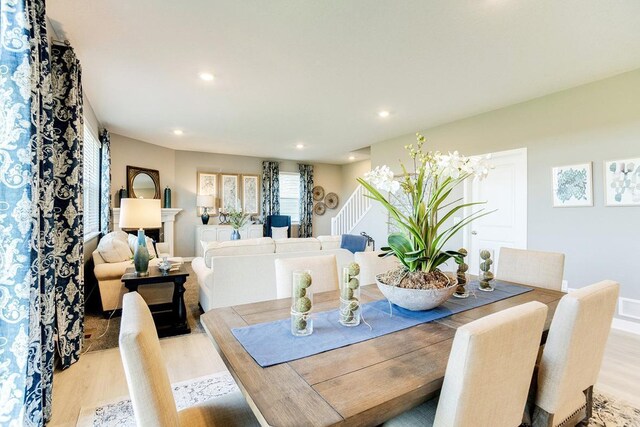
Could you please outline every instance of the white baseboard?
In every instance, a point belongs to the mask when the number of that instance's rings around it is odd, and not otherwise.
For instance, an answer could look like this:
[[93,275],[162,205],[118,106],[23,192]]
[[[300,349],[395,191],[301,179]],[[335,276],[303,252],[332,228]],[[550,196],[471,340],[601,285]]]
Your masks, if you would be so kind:
[[192,262],[195,258],[196,257],[182,257],[184,262]]
[[619,330],[638,335],[640,335],[640,323],[630,321],[617,318],[614,318],[612,322],[612,329]]

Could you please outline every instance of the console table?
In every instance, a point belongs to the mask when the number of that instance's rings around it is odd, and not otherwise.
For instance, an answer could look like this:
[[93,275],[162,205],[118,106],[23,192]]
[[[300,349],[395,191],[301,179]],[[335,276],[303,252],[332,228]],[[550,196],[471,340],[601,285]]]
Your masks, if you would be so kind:
[[[201,242],[223,241],[227,241],[231,240],[231,233],[233,229],[231,225],[197,225],[195,229],[195,257],[204,257],[204,252]],[[263,237],[263,224],[250,224],[240,230],[241,239],[251,239]]]

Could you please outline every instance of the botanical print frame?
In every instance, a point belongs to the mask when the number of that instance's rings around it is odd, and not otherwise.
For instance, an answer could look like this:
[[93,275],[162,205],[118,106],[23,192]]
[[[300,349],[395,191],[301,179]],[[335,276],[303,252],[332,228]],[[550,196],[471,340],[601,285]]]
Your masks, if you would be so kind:
[[603,170],[605,194],[605,206],[640,206],[640,157],[619,160],[605,161]]
[[555,167],[552,168],[552,181],[553,207],[586,207],[593,206],[593,179],[592,162],[587,163]]
[[240,210],[239,187],[239,176],[236,174],[230,174],[220,173],[220,196],[221,200],[220,205],[220,212],[227,213],[233,210]]
[[[197,172],[197,195],[213,195],[215,200],[218,198],[218,173],[201,172]],[[200,217],[203,211],[203,208],[199,207],[197,209],[197,216]]]
[[244,212],[253,215],[258,215],[260,212],[260,184],[258,175],[242,175],[242,208]]

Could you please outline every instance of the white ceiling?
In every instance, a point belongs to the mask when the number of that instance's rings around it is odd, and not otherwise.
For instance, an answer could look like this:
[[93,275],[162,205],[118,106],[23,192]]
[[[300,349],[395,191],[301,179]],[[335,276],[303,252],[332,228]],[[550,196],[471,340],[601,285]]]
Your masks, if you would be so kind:
[[[47,3],[48,13],[59,36],[69,38],[83,65],[83,86],[98,117],[112,132],[177,149],[338,163],[346,163],[350,152],[386,139],[572,87],[640,67],[640,0],[447,0],[429,1],[333,0],[313,1],[291,0],[181,0],[52,0]],[[201,71],[212,71],[217,78],[208,84],[197,78]],[[376,113],[382,109],[390,110],[391,116],[382,120]],[[176,127],[185,130],[180,138],[171,133]],[[303,150],[294,149],[298,141],[306,144]]]

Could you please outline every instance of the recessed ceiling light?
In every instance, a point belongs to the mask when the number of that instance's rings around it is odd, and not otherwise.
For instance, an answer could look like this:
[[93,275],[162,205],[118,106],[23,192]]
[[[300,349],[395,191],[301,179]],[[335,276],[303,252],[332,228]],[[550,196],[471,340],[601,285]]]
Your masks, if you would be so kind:
[[304,148],[304,144],[300,143],[299,142],[296,146],[297,149],[302,149]]
[[355,156],[353,155],[351,155],[347,158],[351,161],[355,160]]
[[390,113],[390,112],[386,110],[383,110],[378,113],[379,117],[384,118],[385,118],[389,117]]
[[213,81],[214,79],[214,75],[210,73],[206,72],[203,72],[199,74],[200,79],[204,81]]
[[175,129],[174,131],[173,129],[173,134],[179,136],[183,135],[183,131],[180,129]]

